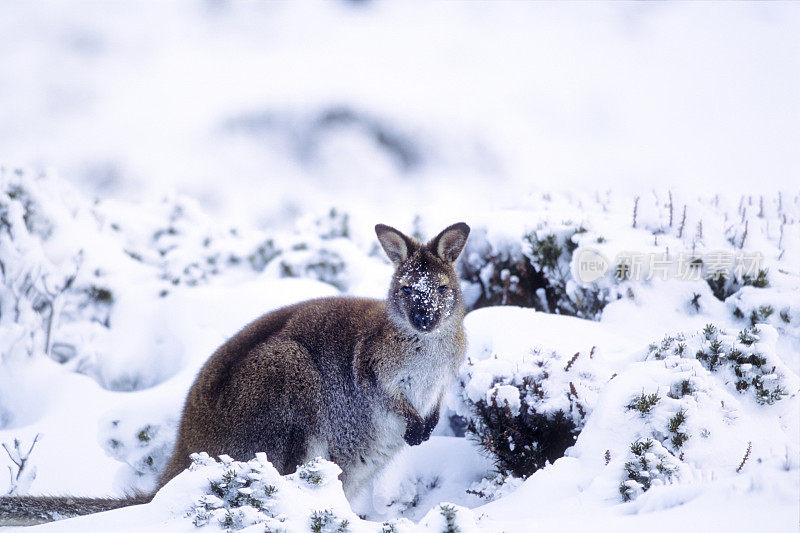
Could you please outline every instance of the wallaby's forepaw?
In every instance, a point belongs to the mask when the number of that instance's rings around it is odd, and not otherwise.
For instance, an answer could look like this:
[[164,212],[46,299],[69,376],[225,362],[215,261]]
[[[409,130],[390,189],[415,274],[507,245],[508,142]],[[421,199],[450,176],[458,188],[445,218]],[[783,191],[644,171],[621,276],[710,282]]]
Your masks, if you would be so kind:
[[406,430],[404,436],[404,440],[411,446],[416,446],[429,439],[432,431],[433,427],[426,423],[426,421],[420,418],[414,418],[407,421]]

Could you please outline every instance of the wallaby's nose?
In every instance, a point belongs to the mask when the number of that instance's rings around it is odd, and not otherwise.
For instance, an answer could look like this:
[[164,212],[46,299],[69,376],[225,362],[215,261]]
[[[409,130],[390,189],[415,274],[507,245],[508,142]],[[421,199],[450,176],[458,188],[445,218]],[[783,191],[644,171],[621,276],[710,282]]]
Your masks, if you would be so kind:
[[414,327],[420,330],[426,331],[429,327],[431,325],[432,319],[430,316],[422,311],[415,310],[410,313],[410,321]]

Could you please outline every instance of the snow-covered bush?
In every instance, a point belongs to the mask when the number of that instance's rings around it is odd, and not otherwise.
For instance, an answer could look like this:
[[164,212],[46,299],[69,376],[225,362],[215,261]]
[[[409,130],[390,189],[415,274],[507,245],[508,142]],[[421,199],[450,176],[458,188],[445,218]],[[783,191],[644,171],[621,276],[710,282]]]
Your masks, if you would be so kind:
[[764,324],[743,329],[735,335],[727,333],[714,325],[710,324],[701,332],[693,335],[688,338],[684,335],[668,336],[658,344],[652,344],[649,348],[649,356],[660,360],[668,356],[689,357],[696,358],[707,370],[721,374],[726,383],[742,394],[750,392],[759,404],[772,404],[787,395],[787,383],[788,375],[786,367],[774,354],[777,333],[772,327]]
[[800,381],[780,360],[775,353],[776,333],[770,326],[762,325],[729,335],[714,325],[696,333],[671,335],[649,347],[639,362],[633,362],[609,381],[569,456],[585,459],[591,457],[604,480],[596,482],[608,491],[614,482],[623,501],[637,500],[642,495],[656,488],[674,485],[695,485],[713,477],[725,478],[739,474],[749,459],[779,470],[791,468],[790,457],[798,451],[786,426],[797,407],[780,400],[800,392]]
[[782,338],[789,342],[800,343],[800,301],[792,291],[762,290],[751,287],[744,287],[727,300],[725,304],[739,323],[752,326],[763,323],[774,327]]
[[625,501],[632,500],[652,487],[666,484],[672,481],[672,476],[676,472],[677,467],[672,456],[666,452],[661,444],[651,439],[636,440],[630,447],[631,460],[627,461],[624,466],[627,478],[620,484],[619,491]]
[[[541,381],[548,378],[546,371],[537,376],[530,375],[522,376],[518,381],[512,379],[509,384],[497,384],[493,386],[487,398],[481,398],[476,401],[466,400],[475,413],[469,418],[467,429],[486,450],[496,458],[497,469],[503,474],[511,474],[518,477],[526,477],[545,465],[561,457],[566,449],[574,443],[583,418],[579,414],[577,421],[560,409],[549,411],[543,408],[544,392]],[[570,395],[570,408],[583,409],[583,407]]]
[[459,265],[460,275],[467,285],[468,307],[472,309],[495,305],[513,305],[533,308],[547,312],[590,318],[597,318],[610,297],[608,288],[597,285],[586,287],[579,285],[573,278],[571,266],[573,252],[578,248],[580,237],[588,231],[581,225],[570,223],[555,225],[542,223],[536,231],[528,232],[515,241],[489,241],[485,229],[478,228],[473,231]]
[[349,215],[345,212],[332,208],[326,215],[308,219],[298,223],[299,229],[293,232],[274,234],[259,245],[250,255],[248,260],[257,270],[265,272],[267,276],[282,278],[303,278],[314,279],[331,285],[343,291],[350,291],[362,281],[364,270],[360,265],[369,264],[382,264],[383,256],[372,257],[351,239]]
[[765,288],[769,285],[768,270],[760,268],[754,276],[744,274],[740,277],[734,274],[729,276],[716,275],[712,273],[706,276],[706,280],[714,295],[719,300],[724,301],[743,287]]
[[345,532],[350,530],[350,524],[360,519],[349,508],[337,477],[341,471],[336,464],[318,458],[300,466],[296,473],[282,477],[261,452],[248,462],[233,461],[230,457],[221,456],[218,461],[211,458],[206,453],[193,454],[190,469],[208,480],[205,493],[197,498],[195,503],[186,514],[197,527],[211,525],[230,530],[238,530],[257,524],[263,524],[263,531]]
[[599,386],[596,375],[603,372],[594,364],[595,348],[568,355],[531,346],[526,349],[521,347],[510,349],[508,353],[494,352],[487,358],[479,360],[469,357],[458,378],[460,400],[463,405],[460,414],[466,418],[467,432],[482,446],[493,461],[500,475],[524,478],[562,456],[567,448],[573,444],[593,408]]
[[133,487],[143,492],[149,492],[155,488],[159,474],[163,471],[170,457],[175,439],[178,423],[176,419],[160,417],[156,421],[145,413],[130,406],[124,411],[114,410],[100,424],[98,439],[106,454],[130,466],[130,475],[118,481],[122,487]]
[[0,172],[0,345],[3,359],[12,359],[39,353],[50,353],[54,346],[53,337],[64,298],[69,296],[80,298],[82,290],[88,299],[101,293],[98,289],[91,291],[92,286],[73,287],[79,258],[75,250],[66,251],[63,265],[55,265],[44,251],[43,244],[53,236],[54,228],[46,207],[48,198],[43,193],[42,177],[33,177],[22,171],[11,172],[3,168]]
[[192,455],[192,465],[162,490],[156,498],[164,501],[172,492],[190,493],[192,500],[183,517],[199,528],[218,530],[242,530],[258,526],[257,531],[306,531],[311,533],[380,532],[406,533],[417,532],[478,532],[478,517],[468,509],[454,504],[442,503],[434,507],[416,524],[404,518],[394,519],[382,523],[363,520],[353,512],[344,495],[338,476],[342,471],[334,463],[318,458],[299,466],[295,473],[281,476],[263,453],[258,453],[255,458],[247,462],[240,462],[223,455],[216,460],[203,453]]

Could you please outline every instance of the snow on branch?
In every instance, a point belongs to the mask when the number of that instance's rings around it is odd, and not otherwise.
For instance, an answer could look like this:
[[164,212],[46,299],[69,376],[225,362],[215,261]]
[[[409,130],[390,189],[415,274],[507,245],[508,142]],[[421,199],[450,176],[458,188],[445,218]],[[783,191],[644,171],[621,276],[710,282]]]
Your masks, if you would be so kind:
[[29,464],[29,460],[34,448],[40,437],[40,433],[37,433],[27,450],[23,451],[22,444],[19,439],[14,439],[12,447],[7,443],[1,443],[9,457],[16,467],[16,474],[15,467],[9,465],[10,485],[6,495],[13,495],[23,493],[27,491],[34,480],[36,475],[36,467]]

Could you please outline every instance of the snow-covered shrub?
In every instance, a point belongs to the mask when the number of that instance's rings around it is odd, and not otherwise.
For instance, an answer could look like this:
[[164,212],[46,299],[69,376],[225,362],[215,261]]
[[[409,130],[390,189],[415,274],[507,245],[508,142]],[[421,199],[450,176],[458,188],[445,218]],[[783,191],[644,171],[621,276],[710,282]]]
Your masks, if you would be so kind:
[[684,335],[668,336],[659,344],[652,344],[649,349],[649,356],[659,360],[669,356],[690,357],[696,358],[707,370],[721,374],[726,383],[742,394],[750,392],[759,404],[772,404],[787,395],[787,369],[775,355],[775,343],[777,339],[777,333],[773,327],[764,324],[743,329],[735,335],[727,333],[716,326],[709,324],[703,331],[693,335],[688,338]]
[[628,501],[634,499],[639,495],[653,487],[670,483],[673,475],[677,469],[675,462],[671,455],[665,450],[661,444],[651,439],[644,439],[633,442],[630,447],[630,460],[625,463],[624,468],[627,478],[620,484],[619,489],[624,501]]
[[764,288],[769,286],[768,270],[760,268],[754,276],[744,274],[740,277],[734,274],[730,276],[724,276],[713,273],[707,274],[705,278],[715,297],[720,300],[724,301],[743,287],[747,287]]
[[229,530],[238,530],[257,524],[264,525],[262,531],[289,531],[342,532],[349,531],[351,524],[361,520],[350,510],[337,477],[341,471],[336,464],[318,458],[300,466],[295,474],[281,476],[263,453],[258,453],[255,458],[247,462],[234,461],[228,456],[220,456],[218,462],[204,453],[192,455],[190,470],[207,479],[206,489],[185,515],[198,527],[212,525]]
[[499,473],[492,477],[486,477],[476,483],[472,484],[466,492],[477,497],[482,501],[490,502],[501,498],[511,493],[521,486],[524,481],[521,477]]
[[277,274],[281,277],[298,277],[315,279],[335,286],[343,290],[346,286],[346,281],[342,279],[347,267],[345,260],[339,252],[326,246],[312,247],[305,243],[297,243],[277,256],[275,262],[277,266]]
[[142,207],[108,200],[95,204],[94,210],[103,230],[110,231],[122,248],[127,258],[147,269],[148,273],[159,281],[161,298],[167,296],[174,287],[192,287],[209,283],[214,277],[235,272],[247,272],[255,269],[258,263],[255,257],[260,243],[265,240],[262,232],[222,225],[204,212],[196,202],[186,197],[166,197],[159,202]]
[[[114,343],[111,329],[125,325],[111,323],[122,294],[130,293],[129,287],[155,277],[152,267],[126,253],[128,244],[120,241],[117,229],[107,223],[102,205],[89,203],[63,183],[49,176],[3,171],[0,182],[0,262],[3,266],[0,273],[0,350],[6,358],[22,354],[47,356],[71,370],[90,375],[106,388],[128,390],[145,387],[160,379],[149,367],[149,376],[108,363],[127,347]],[[148,359],[137,356],[147,366]],[[146,343],[147,335],[138,335]],[[149,354],[158,359],[160,353]],[[174,348],[165,344],[165,350]]]
[[554,352],[545,354],[533,349],[524,361],[510,369],[495,358],[477,362],[469,361],[460,375],[462,386],[462,399],[470,411],[467,417],[467,430],[493,459],[500,474],[524,478],[563,455],[566,449],[573,444],[591,410],[596,393],[594,377],[588,370],[588,364],[576,365],[578,359],[590,359],[593,354],[577,353],[570,358]]
[[479,228],[473,231],[459,265],[459,273],[468,286],[468,308],[473,309],[495,305],[512,305],[533,308],[547,312],[597,319],[608,299],[608,289],[597,285],[589,287],[582,286],[573,279],[570,265],[580,237],[587,231],[583,226],[571,223],[560,225],[542,224],[538,230],[524,234],[516,241],[508,242],[502,241],[492,242],[486,238],[486,231]]
[[724,303],[739,323],[753,326],[757,324],[768,324],[776,329],[780,336],[791,342],[800,343],[800,301],[792,290],[760,290],[749,286],[738,291]]
[[445,503],[441,503],[430,511],[420,522],[420,530],[425,531],[433,531],[445,533],[468,533],[482,531],[478,524],[479,520],[471,510],[456,505]]
[[343,291],[348,291],[359,281],[358,276],[361,271],[353,268],[354,263],[373,262],[383,261],[382,257],[373,259],[350,239],[349,214],[333,208],[324,216],[307,220],[299,223],[299,231],[274,235],[262,243],[250,256],[250,262],[268,275],[276,277],[294,277],[314,279],[334,286]]
[[0,172],[0,351],[3,359],[32,355],[36,353],[48,353],[52,347],[53,332],[63,293],[70,289],[75,279],[75,272],[60,269],[50,261],[43,249],[43,243],[53,235],[53,224],[47,214],[39,194],[41,177],[35,178],[22,171],[11,172],[3,168]]
[[[614,486],[623,501],[636,500],[645,493],[662,486],[697,484],[711,478],[724,478],[740,474],[744,456],[755,456],[758,464],[782,471],[791,468],[790,456],[797,453],[797,445],[792,442],[796,404],[780,400],[800,392],[800,380],[782,362],[775,352],[777,336],[770,326],[761,325],[730,334],[713,325],[693,334],[675,334],[651,345],[642,355],[642,359],[628,365],[610,380],[604,388],[592,414],[568,456],[593,462],[598,470],[598,487],[607,494]],[[746,389],[736,383],[748,382]],[[648,496],[649,503],[659,500]]]
[[[360,274],[375,262],[350,239],[349,216],[334,209],[322,217],[310,218],[303,232],[266,235],[261,231],[225,226],[203,212],[196,202],[184,197],[167,198],[151,204],[136,205],[115,200],[89,201],[52,176],[5,170],[0,175],[0,352],[4,360],[42,353],[72,371],[89,375],[106,389],[131,391],[151,387],[176,372],[182,352],[182,342],[158,313],[167,313],[173,293],[210,284],[214,278],[241,281],[269,269],[268,276],[314,278],[345,289],[367,277]],[[0,421],[8,417],[0,404]],[[354,272],[348,267],[355,262],[358,266]]]
[[660,398],[657,393],[647,394],[643,393],[633,398],[625,407],[628,410],[636,410],[643,416],[647,415],[658,402]]
[[98,439],[106,454],[128,465],[131,469],[130,475],[119,483],[125,487],[133,486],[145,493],[155,488],[159,474],[163,471],[170,457],[176,436],[177,420],[170,418],[159,420],[151,420],[141,412],[128,407],[126,412],[113,411],[109,418],[101,422],[98,434]]
[[473,403],[474,415],[468,422],[468,430],[486,450],[495,457],[499,471],[521,477],[526,477],[545,465],[563,455],[564,451],[574,443],[578,430],[574,421],[561,410],[550,412],[537,412],[536,401],[541,401],[543,393],[539,384],[532,378],[526,378],[520,386],[508,385],[495,386],[490,397]]
[[536,272],[533,266],[522,251],[522,241],[507,243],[488,242],[485,229],[475,227],[471,232],[470,238],[458,264],[459,275],[467,286],[465,298],[468,309],[474,309],[496,305],[512,305],[544,309],[543,294],[536,292],[544,288],[546,281],[542,275]]

